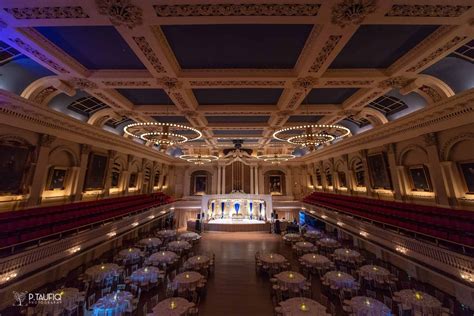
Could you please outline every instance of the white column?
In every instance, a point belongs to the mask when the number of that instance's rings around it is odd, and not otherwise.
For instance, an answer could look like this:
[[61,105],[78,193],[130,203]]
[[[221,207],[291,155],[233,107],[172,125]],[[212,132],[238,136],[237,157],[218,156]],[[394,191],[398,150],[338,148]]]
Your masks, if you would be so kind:
[[225,166],[226,165],[222,166],[222,181],[221,194],[225,194],[225,177],[226,169],[225,171]]
[[216,194],[220,194],[221,186],[221,177],[222,179],[221,172],[221,166],[218,165],[217,168],[217,187]]
[[254,166],[250,166],[250,194],[254,194]]
[[254,178],[254,194],[259,194],[259,183],[258,170],[258,166],[255,166],[254,169],[255,173]]

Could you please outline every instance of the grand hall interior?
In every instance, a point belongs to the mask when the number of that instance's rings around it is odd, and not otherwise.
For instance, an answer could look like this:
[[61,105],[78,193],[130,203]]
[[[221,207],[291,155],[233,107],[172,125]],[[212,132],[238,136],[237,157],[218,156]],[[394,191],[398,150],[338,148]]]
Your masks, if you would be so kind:
[[474,0],[0,0],[0,316],[474,316]]

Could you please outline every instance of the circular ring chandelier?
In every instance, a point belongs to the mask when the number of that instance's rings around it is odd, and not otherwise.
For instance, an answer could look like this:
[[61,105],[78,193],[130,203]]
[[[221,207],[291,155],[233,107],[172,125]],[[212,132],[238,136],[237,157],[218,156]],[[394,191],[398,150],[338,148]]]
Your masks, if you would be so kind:
[[289,154],[268,154],[266,155],[261,155],[257,156],[257,158],[266,162],[270,162],[273,164],[278,164],[282,162],[285,162],[296,157],[296,156]]
[[202,137],[202,133],[197,129],[183,125],[171,123],[157,122],[145,122],[143,123],[134,123],[127,125],[124,129],[125,134],[145,141],[154,143],[160,146],[163,150],[170,146],[196,140]]
[[193,154],[190,154],[186,155],[182,155],[178,157],[189,162],[191,162],[197,165],[202,165],[214,161],[218,160],[218,157],[213,155],[207,155]]
[[344,126],[338,125],[312,124],[304,125],[285,128],[278,130],[273,133],[273,137],[278,140],[290,143],[298,146],[307,147],[312,150],[323,144],[330,143],[334,141],[351,135],[350,130]]

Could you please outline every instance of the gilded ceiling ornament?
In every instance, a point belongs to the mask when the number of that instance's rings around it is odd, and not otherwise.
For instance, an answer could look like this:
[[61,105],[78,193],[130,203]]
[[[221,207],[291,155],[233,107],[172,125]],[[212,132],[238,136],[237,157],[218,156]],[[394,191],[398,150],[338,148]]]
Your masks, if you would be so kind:
[[57,91],[57,89],[51,86],[42,90],[34,97],[32,101],[37,103],[41,104],[53,93]]
[[301,90],[310,89],[318,82],[317,78],[316,78],[309,76],[308,77],[300,78],[293,82],[293,88]]
[[439,101],[442,100],[443,97],[435,89],[431,87],[426,85],[422,85],[419,89],[421,92],[426,94],[434,103]]
[[41,134],[40,137],[39,141],[39,145],[43,147],[50,147],[52,144],[57,138],[57,137],[51,135],[45,134]]
[[110,80],[106,81],[102,81],[103,84],[107,86],[125,86],[130,87],[128,86],[134,87],[138,87],[147,86],[147,87],[151,86],[150,82],[148,81],[129,81],[113,80]]
[[32,55],[36,58],[47,64],[49,66],[61,73],[71,73],[63,67],[58,64],[39,51],[34,48],[19,38],[9,38],[10,41],[14,43],[21,49]]
[[10,14],[16,19],[20,20],[25,19],[50,19],[85,18],[89,18],[89,17],[81,6],[66,6],[62,7],[38,7],[6,8],[3,10]]
[[87,79],[79,78],[74,78],[70,80],[69,81],[69,82],[74,88],[82,90],[89,89],[97,89],[98,87],[98,85],[94,82],[91,81]]
[[286,81],[281,81],[259,80],[206,80],[204,81],[191,81],[189,82],[191,86],[284,86]]
[[288,108],[291,109],[293,109],[297,107],[299,99],[304,95],[303,91],[298,91],[298,92],[294,94],[292,98],[290,100],[288,104]]
[[136,5],[132,4],[131,0],[96,0],[96,5],[98,6],[98,10],[99,14],[109,16],[110,20],[113,25],[119,26],[124,25],[131,29],[138,25],[140,25],[143,23],[142,14],[142,9]]
[[471,8],[471,6],[451,5],[399,5],[397,4],[392,6],[389,12],[384,16],[407,17],[458,17]]
[[166,5],[155,5],[154,8],[158,17],[177,17],[200,16],[317,16],[321,4],[309,3],[307,4],[188,4]]
[[166,71],[160,61],[158,57],[153,50],[150,45],[147,41],[145,37],[133,37],[133,39],[139,48],[153,67],[158,73],[166,73]]
[[327,80],[324,85],[327,86],[365,86],[370,85],[374,83],[374,80]]
[[166,89],[171,91],[173,90],[180,89],[182,86],[182,82],[178,81],[178,79],[177,78],[167,77],[157,78],[157,83],[162,86]]
[[326,61],[328,57],[332,52],[342,37],[343,36],[337,35],[331,35],[325,43],[323,47],[316,58],[309,70],[309,72],[318,72]]
[[393,89],[397,88],[398,89],[403,87],[407,85],[413,79],[409,79],[401,76],[396,76],[398,77],[389,78],[382,81],[378,84],[378,87],[382,89],[392,88]]
[[347,117],[357,115],[358,111],[356,110],[342,110],[336,113],[338,114],[335,115],[340,116]]
[[357,25],[361,24],[367,15],[368,15],[376,11],[376,0],[344,0],[332,7],[332,23],[337,25],[342,28],[350,24]]
[[428,133],[423,135],[423,139],[425,146],[430,146],[437,145],[438,141],[437,134],[433,132],[432,133]]

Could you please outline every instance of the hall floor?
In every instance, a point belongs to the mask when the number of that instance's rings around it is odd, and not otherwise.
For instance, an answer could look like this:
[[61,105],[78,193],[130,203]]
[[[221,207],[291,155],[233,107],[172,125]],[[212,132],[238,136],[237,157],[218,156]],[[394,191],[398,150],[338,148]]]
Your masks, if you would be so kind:
[[[289,246],[285,245],[281,237],[273,234],[252,232],[228,233],[204,233],[199,245],[195,252],[214,252],[216,257],[215,266],[215,271],[208,281],[206,298],[199,304],[200,315],[211,316],[222,316],[273,315],[273,308],[270,293],[270,283],[268,279],[257,274],[255,268],[255,255],[256,251],[275,252],[283,255],[292,263],[292,270],[298,271],[298,266]],[[320,288],[313,280],[313,299],[319,299]]]

